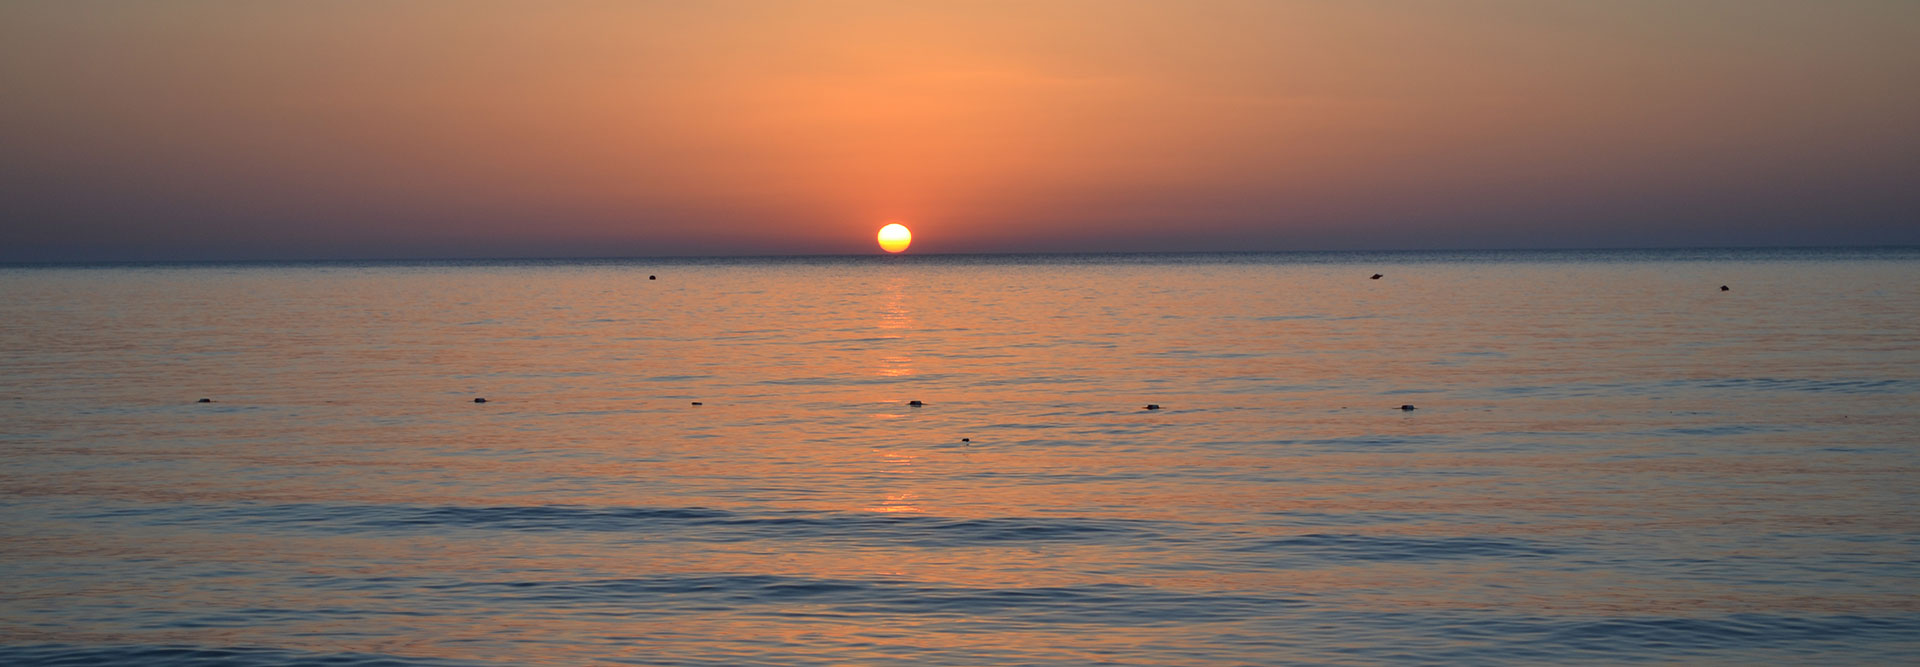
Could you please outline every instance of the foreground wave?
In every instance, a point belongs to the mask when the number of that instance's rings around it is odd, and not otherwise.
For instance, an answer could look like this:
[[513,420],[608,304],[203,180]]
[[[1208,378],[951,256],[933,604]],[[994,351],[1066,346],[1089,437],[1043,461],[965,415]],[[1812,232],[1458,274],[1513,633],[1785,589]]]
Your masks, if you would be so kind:
[[811,539],[895,543],[919,546],[958,546],[1027,541],[1098,541],[1166,538],[1180,524],[1121,519],[1033,517],[952,518],[920,515],[849,512],[774,511],[753,513],[696,507],[657,508],[568,506],[511,506],[495,507],[238,503],[230,505],[142,505],[86,513],[78,518],[128,520],[151,526],[197,526],[245,530],[274,529],[342,533],[470,530],[524,532],[581,532],[622,533],[636,537],[670,534],[679,539],[719,542],[766,539]]
[[[1481,664],[1610,663],[1682,659],[1724,662],[1818,661],[1863,643],[1907,647],[1920,640],[1920,616],[1734,614],[1700,617],[1555,618],[1494,612],[1436,613],[1358,613],[1266,596],[1179,595],[1121,586],[1073,588],[973,589],[748,575],[638,581],[528,582],[460,586],[503,603],[502,612],[562,605],[593,611],[602,622],[638,618],[612,611],[637,599],[696,597],[667,618],[697,618],[716,609],[736,610],[744,619],[822,630],[856,621],[913,626],[926,638],[953,637],[950,647],[928,647],[908,655],[874,655],[862,664],[912,665],[928,659],[950,664],[1054,664],[1073,654],[1040,647],[969,646],[969,639],[993,633],[1122,631],[1149,638],[1171,630],[1199,631],[1206,642],[1163,642],[1152,653],[1154,661],[1137,660],[1146,653],[1114,652],[1100,664],[1161,664],[1159,660],[1276,664],[1368,662]],[[109,665],[215,666],[316,665],[347,667],[458,667],[521,664],[482,656],[447,658],[258,647],[119,644],[25,644],[0,647],[0,664],[38,667]],[[569,647],[570,652],[594,657],[569,663],[673,665],[770,664],[813,665],[844,664],[820,653],[859,654],[865,645],[857,639],[705,637],[664,630],[656,636],[632,635],[627,641],[648,647],[639,656],[617,644]],[[1920,649],[1885,653],[1892,661],[1920,657]],[[1310,627],[1339,628],[1336,634],[1288,631]],[[1192,615],[1170,618],[1169,610]]]
[[40,667],[92,667],[100,665],[135,665],[165,667],[229,666],[234,667],[276,667],[288,665],[310,665],[326,667],[468,667],[491,664],[483,662],[358,653],[324,653],[276,648],[173,645],[135,645],[79,646],[67,644],[42,644],[17,646],[0,646],[0,664]]

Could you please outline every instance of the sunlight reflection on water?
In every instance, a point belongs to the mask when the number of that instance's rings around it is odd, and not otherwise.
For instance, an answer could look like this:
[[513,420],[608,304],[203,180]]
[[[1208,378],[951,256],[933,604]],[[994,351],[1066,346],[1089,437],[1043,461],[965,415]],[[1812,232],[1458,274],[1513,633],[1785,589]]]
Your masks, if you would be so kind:
[[1920,658],[1920,519],[1912,512],[1920,382],[1920,255],[1830,252],[936,258],[49,268],[0,268],[1,527],[0,662],[436,663],[911,664],[1656,661],[1897,662]]

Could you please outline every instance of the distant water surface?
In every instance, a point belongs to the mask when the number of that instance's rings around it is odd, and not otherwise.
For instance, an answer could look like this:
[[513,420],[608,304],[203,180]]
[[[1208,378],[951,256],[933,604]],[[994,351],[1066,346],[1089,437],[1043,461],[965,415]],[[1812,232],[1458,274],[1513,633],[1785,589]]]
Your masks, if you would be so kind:
[[291,263],[0,268],[0,664],[1236,665],[1302,663],[1916,663],[1920,649],[1920,250],[1869,250],[875,257],[549,262]]

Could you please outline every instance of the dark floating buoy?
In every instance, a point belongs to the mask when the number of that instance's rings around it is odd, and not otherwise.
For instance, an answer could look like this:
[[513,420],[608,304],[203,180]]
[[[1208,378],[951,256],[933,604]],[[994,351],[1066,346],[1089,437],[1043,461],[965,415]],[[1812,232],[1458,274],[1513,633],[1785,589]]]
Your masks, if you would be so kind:
[[1142,409],[1149,410],[1157,410],[1161,409],[1161,406],[1157,404],[1148,404]]
[[473,403],[484,403],[488,402],[486,398],[481,397],[477,397],[473,399]]
[[914,407],[921,407],[925,404],[919,400],[910,400],[908,403],[909,406]]
[[649,275],[649,280],[656,280],[656,276],[654,275]]
[[703,405],[703,403],[699,401],[694,401],[690,404],[694,406],[699,406]]
[[197,403],[209,403],[214,402],[209,398],[202,398],[197,401]]
[[1720,288],[1720,291],[1730,291],[1730,287],[1726,285],[1722,285]]
[[1383,276],[1383,274],[1376,273],[1371,276],[1370,279],[1375,280],[1381,279]]
[[1410,411],[1418,409],[1410,404],[1403,404],[1399,409],[1403,411]]

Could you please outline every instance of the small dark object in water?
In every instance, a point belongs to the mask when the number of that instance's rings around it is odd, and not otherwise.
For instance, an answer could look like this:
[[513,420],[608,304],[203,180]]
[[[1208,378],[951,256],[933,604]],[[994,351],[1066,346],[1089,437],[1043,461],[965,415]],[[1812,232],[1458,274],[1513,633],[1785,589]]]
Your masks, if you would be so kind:
[[1399,409],[1403,411],[1410,411],[1418,409],[1410,404],[1403,404]]
[[1371,276],[1370,279],[1377,280],[1383,277],[1383,274],[1376,273]]
[[654,275],[650,275],[649,278],[649,280],[656,280],[656,276]]
[[209,403],[214,402],[209,398],[202,398],[197,401],[197,403]]
[[1157,410],[1161,409],[1161,406],[1157,404],[1149,404],[1144,407],[1144,409],[1149,410]]
[[486,398],[475,397],[473,400],[474,403],[484,403],[488,402]]
[[1726,285],[1722,285],[1720,288],[1721,291],[1730,291],[1730,287]]
[[920,407],[924,405],[922,401],[918,400],[910,400],[908,403],[909,406],[916,407]]
[[960,439],[962,442],[966,442],[970,443],[970,438],[968,438],[964,437]]
[[703,405],[703,403],[698,401],[694,401],[690,404],[694,406],[699,406]]

